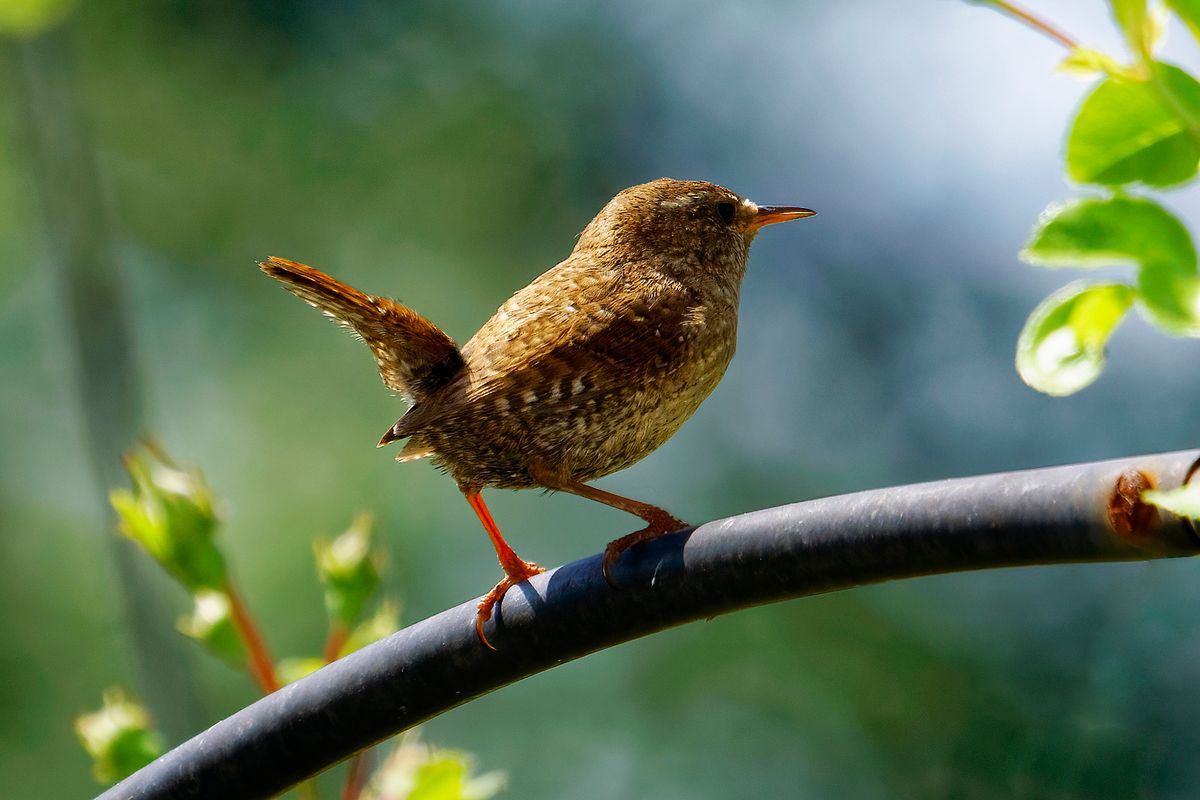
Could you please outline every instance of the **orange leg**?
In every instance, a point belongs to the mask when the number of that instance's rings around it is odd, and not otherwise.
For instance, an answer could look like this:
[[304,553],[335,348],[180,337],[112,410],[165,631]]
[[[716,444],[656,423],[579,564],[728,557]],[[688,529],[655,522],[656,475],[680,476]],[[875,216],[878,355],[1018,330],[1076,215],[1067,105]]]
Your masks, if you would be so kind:
[[475,511],[487,533],[495,549],[499,562],[505,573],[505,577],[479,602],[476,624],[477,634],[482,643],[491,649],[495,649],[487,639],[483,629],[484,624],[491,618],[494,606],[501,600],[509,588],[545,570],[534,563],[523,561],[506,542],[479,492],[464,493],[467,501]]
[[661,535],[689,527],[688,523],[682,521],[663,509],[653,505],[621,496],[583,483],[568,477],[557,475],[534,463],[530,468],[531,476],[540,483],[550,489],[564,491],[596,501],[639,517],[648,523],[646,527],[610,542],[606,547],[603,562],[603,574],[610,586],[617,588],[610,575],[610,568],[626,550],[635,545]]

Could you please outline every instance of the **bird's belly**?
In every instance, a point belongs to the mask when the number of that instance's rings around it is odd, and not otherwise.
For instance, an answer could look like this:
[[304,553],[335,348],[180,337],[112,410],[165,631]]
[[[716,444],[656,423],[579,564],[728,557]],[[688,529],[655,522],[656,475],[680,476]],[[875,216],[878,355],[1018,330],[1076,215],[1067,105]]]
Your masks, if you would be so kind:
[[594,409],[580,409],[563,415],[562,423],[571,431],[560,443],[552,443],[547,457],[554,455],[561,461],[561,468],[577,480],[588,481],[623,469],[639,461],[664,444],[699,407],[715,387],[724,371],[723,365],[715,374],[695,374],[663,377],[656,390],[645,391],[642,386],[614,392],[600,400]]
[[699,407],[720,381],[733,354],[732,337],[697,343],[688,355],[667,370],[629,371],[624,375],[611,375],[604,383],[605,389],[585,398],[577,404],[567,405],[539,417],[532,443],[540,461],[578,480],[587,481],[621,470],[641,460],[666,442]]
[[530,462],[585,482],[635,464],[666,442],[699,407],[719,382],[733,354],[734,337],[715,337],[695,343],[678,361],[661,370],[648,365],[619,372],[593,372],[579,377],[588,390],[577,393],[544,387],[527,387],[520,394],[535,401],[521,404],[515,400],[496,400],[477,407],[478,414],[461,417],[420,434],[433,448],[435,462],[451,473],[461,485],[477,487],[526,488],[538,485],[528,473]]

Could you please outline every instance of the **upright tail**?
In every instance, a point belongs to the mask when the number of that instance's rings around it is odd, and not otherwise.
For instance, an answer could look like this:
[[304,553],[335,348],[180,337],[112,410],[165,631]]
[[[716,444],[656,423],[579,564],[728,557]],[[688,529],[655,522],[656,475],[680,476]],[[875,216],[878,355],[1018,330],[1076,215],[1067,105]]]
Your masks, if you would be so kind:
[[351,329],[361,337],[372,350],[384,383],[410,402],[415,402],[445,384],[464,367],[463,357],[453,340],[436,325],[410,309],[392,300],[366,294],[307,265],[276,257],[271,257],[259,264],[261,270],[284,284],[287,289],[340,324]]

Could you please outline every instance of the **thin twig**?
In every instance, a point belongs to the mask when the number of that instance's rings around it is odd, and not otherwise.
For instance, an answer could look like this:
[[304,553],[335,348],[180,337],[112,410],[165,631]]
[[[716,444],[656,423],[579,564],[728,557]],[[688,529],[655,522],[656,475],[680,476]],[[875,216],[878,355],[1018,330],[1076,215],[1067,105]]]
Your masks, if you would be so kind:
[[342,796],[342,800],[357,800],[366,786],[371,766],[371,755],[372,751],[368,749],[358,753],[351,759],[348,766],[347,777]]
[[323,659],[327,664],[337,660],[350,635],[349,629],[345,626],[339,623],[331,623],[323,652]]
[[1036,16],[1032,13],[1006,0],[985,0],[985,4],[994,6],[999,10],[1006,13],[1061,44],[1068,49],[1073,50],[1079,47],[1077,41],[1050,23]]
[[257,628],[251,616],[231,581],[226,579],[224,590],[229,598],[234,625],[248,652],[248,668],[252,676],[264,693],[269,695],[281,687],[264,640]]

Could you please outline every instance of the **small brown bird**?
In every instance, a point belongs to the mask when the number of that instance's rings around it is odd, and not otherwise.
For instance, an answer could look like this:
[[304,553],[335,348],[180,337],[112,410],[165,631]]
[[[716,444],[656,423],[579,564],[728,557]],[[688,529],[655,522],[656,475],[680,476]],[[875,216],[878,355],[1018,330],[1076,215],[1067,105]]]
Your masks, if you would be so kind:
[[435,324],[395,301],[363,293],[303,264],[271,256],[259,266],[293,293],[360,335],[373,352],[384,383],[411,403],[408,411],[384,434],[378,445],[408,439],[396,459],[406,461],[427,457],[453,477],[487,531],[506,575],[478,605],[477,632],[488,647],[483,627],[507,589],[544,570],[518,557],[505,541],[481,497],[482,488],[540,488],[573,493],[634,514],[647,526],[607,545],[604,572],[629,546],[688,525],[663,509],[590,486],[586,482],[630,466],[658,448],[679,429],[717,385],[734,353],[740,288],[752,239],[763,226],[814,215],[810,209],[788,206],[759,206],[714,183],[663,179],[624,189],[584,228],[571,255],[512,296],[462,349]]

